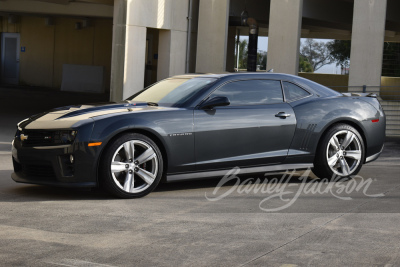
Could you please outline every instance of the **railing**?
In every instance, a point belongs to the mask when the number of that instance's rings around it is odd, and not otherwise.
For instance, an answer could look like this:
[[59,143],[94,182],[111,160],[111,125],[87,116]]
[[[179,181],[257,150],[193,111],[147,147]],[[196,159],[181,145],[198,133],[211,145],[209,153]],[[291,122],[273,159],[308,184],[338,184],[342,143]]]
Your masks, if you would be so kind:
[[387,121],[386,132],[386,136],[400,136],[400,86],[379,86],[381,87],[373,86],[363,86],[327,86],[330,88],[339,92],[344,93],[374,93],[378,96],[378,100],[379,100],[382,107],[385,112]]

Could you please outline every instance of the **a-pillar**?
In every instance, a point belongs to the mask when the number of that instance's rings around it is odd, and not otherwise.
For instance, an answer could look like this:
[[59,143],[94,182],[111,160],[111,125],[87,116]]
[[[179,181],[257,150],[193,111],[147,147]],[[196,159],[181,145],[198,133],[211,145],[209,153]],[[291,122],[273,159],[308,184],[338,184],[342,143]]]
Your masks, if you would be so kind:
[[227,44],[228,25],[229,13],[229,6],[230,0],[200,0],[199,9],[198,32],[197,43],[196,72],[203,73],[218,73],[225,72],[226,68]]
[[363,85],[368,85],[367,90],[374,91],[378,90],[381,83],[382,65],[385,30],[386,11],[387,1],[385,0],[354,0],[354,7],[352,37],[350,65],[349,82],[349,91],[361,91]]
[[301,30],[303,0],[271,0],[270,9],[270,17],[268,35],[268,47],[267,70],[274,69],[274,72],[284,73],[298,75],[299,53]]

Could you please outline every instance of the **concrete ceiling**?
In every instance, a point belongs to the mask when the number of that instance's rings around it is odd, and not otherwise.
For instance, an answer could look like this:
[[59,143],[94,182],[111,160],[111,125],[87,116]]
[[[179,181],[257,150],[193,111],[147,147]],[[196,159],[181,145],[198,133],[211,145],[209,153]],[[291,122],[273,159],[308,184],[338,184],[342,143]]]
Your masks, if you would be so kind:
[[90,3],[96,4],[113,5],[114,3],[114,1],[112,0],[30,0],[33,1],[46,2],[51,3],[67,5],[68,4],[71,2],[75,2]]
[[[311,38],[332,39],[347,40],[351,38],[353,15],[354,0],[304,0],[302,19],[302,38]],[[270,0],[231,0],[230,11],[230,18],[229,22],[230,26],[241,26],[240,14],[244,10],[246,1],[246,9],[249,15],[257,20],[261,29],[260,32],[261,35],[267,35],[269,24]],[[390,41],[400,40],[400,17],[397,12],[400,10],[400,0],[388,0],[386,31],[385,40]],[[247,33],[246,27],[242,27],[243,34]]]

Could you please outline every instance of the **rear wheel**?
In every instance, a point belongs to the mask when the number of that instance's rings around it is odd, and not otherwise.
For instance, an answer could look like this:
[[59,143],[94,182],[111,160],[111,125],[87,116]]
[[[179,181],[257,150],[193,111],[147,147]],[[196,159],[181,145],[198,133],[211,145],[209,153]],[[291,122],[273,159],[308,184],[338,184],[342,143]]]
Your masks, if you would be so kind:
[[360,170],[364,161],[365,151],[363,140],[359,132],[352,126],[345,124],[338,124],[330,128],[324,136],[323,136],[316,155],[313,172],[320,178],[347,177],[357,174]]
[[99,169],[100,177],[102,183],[105,189],[115,196],[122,198],[135,198],[142,197],[153,191],[160,181],[163,170],[163,164],[162,155],[156,144],[149,138],[144,135],[135,133],[130,133],[124,135],[113,141],[107,148],[103,155]]

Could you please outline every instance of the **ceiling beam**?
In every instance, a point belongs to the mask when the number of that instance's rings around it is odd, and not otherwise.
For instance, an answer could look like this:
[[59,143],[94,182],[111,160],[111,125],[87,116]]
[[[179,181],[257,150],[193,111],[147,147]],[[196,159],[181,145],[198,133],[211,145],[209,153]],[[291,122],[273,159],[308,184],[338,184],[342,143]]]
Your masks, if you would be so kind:
[[109,5],[113,6],[114,4],[114,0],[75,0],[75,2],[89,3],[98,4]]
[[68,5],[71,0],[30,0],[33,1],[46,2],[56,4]]

